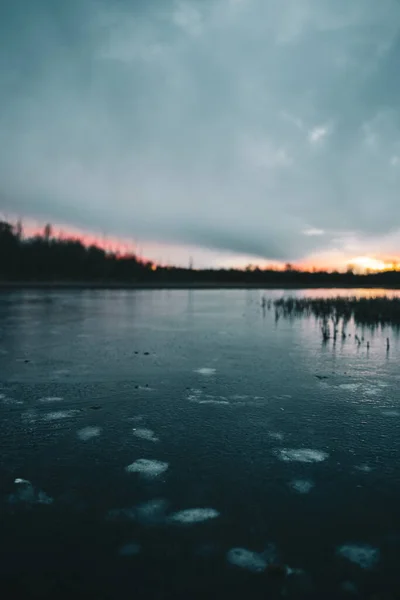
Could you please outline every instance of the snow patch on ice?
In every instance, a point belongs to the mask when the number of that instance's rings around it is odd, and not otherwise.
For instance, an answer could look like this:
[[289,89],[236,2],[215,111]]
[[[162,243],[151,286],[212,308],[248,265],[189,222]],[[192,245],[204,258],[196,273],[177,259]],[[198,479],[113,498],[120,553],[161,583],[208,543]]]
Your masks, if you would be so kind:
[[218,405],[230,405],[230,402],[226,400],[218,399],[206,399],[204,400],[200,400],[199,399],[198,404],[203,405],[207,404]]
[[342,557],[358,565],[364,569],[369,569],[376,565],[379,561],[380,557],[380,550],[367,544],[363,545],[351,544],[345,544],[337,549],[337,554]]
[[230,549],[227,553],[226,558],[229,563],[237,567],[248,570],[254,573],[258,573],[263,572],[266,568],[268,563],[266,559],[260,554],[249,550],[244,548],[237,547]]
[[366,464],[361,464],[363,465],[356,466],[355,469],[361,472],[365,473],[369,473],[373,471],[372,467]]
[[169,465],[168,463],[162,461],[145,459],[138,459],[131,464],[125,467],[125,471],[129,473],[137,473],[148,478],[153,478],[157,477],[163,473],[168,469]]
[[279,449],[275,451],[277,455],[282,461],[289,462],[296,461],[294,462],[315,463],[322,462],[328,458],[329,454],[323,451],[312,449]]
[[189,524],[193,524],[198,523],[217,518],[220,513],[216,510],[212,508],[196,508],[192,509],[187,509],[177,512],[173,514],[169,517],[169,521],[174,523]]
[[42,403],[54,403],[63,401],[63,399],[64,398],[55,396],[53,397],[43,397],[38,400]]
[[297,479],[296,480],[292,480],[290,483],[290,487],[295,491],[301,494],[306,494],[308,493],[314,488],[315,484],[311,481],[309,480]]
[[25,504],[43,504],[48,505],[53,503],[53,498],[47,495],[44,491],[40,490],[36,490],[30,481],[25,479],[20,478],[16,478],[14,482],[16,487],[16,491],[8,497],[11,504],[16,504],[20,503]]
[[279,432],[268,432],[268,436],[272,439],[279,441],[281,441],[285,438],[284,437],[283,433]]
[[44,420],[47,421],[55,421],[70,418],[75,416],[80,412],[77,410],[65,410],[63,411],[55,411],[48,413],[44,416]]
[[87,441],[95,437],[99,436],[101,432],[101,428],[100,427],[88,426],[77,431],[77,435],[80,440],[83,441]]
[[383,410],[385,411],[381,411],[381,413],[383,416],[394,417],[400,417],[400,411],[396,410]]
[[159,439],[152,430],[145,428],[134,428],[133,431],[133,435],[138,438],[141,439],[148,441],[155,442],[159,442]]
[[216,373],[216,369],[214,368],[203,367],[203,368],[196,369],[195,372],[201,375],[206,376],[214,375]]
[[117,520],[121,519],[134,520],[144,525],[150,526],[164,523],[165,519],[165,515],[168,503],[165,499],[159,498],[155,498],[144,503],[134,507],[117,509],[113,509],[108,512],[108,518],[112,520]]

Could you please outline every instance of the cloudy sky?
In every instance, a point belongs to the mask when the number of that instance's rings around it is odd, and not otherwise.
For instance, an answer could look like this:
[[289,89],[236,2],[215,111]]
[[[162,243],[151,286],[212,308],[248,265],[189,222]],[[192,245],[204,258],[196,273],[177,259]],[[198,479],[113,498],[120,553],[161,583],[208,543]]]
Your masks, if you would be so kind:
[[196,265],[251,262],[339,263],[360,255],[390,257],[400,254],[400,1],[394,0],[11,0],[0,2],[0,210],[3,215],[16,215],[122,239],[132,239],[154,257],[185,263],[191,254]]

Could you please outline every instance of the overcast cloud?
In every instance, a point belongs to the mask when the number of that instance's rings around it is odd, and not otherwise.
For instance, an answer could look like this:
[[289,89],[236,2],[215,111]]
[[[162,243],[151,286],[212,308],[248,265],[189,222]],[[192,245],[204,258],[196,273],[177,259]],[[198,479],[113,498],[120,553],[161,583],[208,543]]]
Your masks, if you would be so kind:
[[0,6],[0,209],[20,215],[64,223],[117,236],[198,246],[276,260],[300,260],[319,252],[342,251],[350,239],[376,253],[383,249],[394,252],[400,224],[400,2],[396,0],[101,0],[9,0]]

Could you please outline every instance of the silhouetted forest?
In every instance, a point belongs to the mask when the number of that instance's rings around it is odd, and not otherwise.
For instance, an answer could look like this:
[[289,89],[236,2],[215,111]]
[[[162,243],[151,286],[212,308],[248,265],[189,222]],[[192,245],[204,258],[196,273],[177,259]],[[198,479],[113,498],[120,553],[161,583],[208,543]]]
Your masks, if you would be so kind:
[[400,271],[392,271],[362,275],[356,274],[349,270],[344,273],[320,271],[300,271],[288,264],[284,270],[263,269],[250,267],[244,270],[234,269],[210,269],[198,270],[189,268],[161,267],[140,259],[134,255],[120,255],[108,252],[97,246],[86,246],[78,239],[54,238],[50,224],[46,226],[42,234],[31,237],[24,237],[21,224],[14,225],[0,220],[0,281],[4,283],[23,282],[43,282],[108,284],[184,286],[221,286],[282,287],[400,287]]

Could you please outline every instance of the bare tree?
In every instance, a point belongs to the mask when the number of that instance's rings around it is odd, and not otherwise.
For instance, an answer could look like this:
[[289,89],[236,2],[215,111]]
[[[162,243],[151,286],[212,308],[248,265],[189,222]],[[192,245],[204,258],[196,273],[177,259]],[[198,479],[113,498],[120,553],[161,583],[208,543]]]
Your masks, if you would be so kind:
[[46,224],[44,228],[43,235],[44,238],[47,243],[49,242],[52,236],[52,227],[50,223]]

